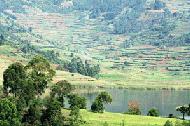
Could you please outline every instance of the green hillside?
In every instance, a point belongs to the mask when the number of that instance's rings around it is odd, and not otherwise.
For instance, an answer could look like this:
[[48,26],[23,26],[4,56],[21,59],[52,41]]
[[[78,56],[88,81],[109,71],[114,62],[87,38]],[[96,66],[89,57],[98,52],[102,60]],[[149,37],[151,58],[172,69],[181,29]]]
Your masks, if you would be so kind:
[[[79,2],[78,0],[67,1],[61,0],[29,1],[22,0],[14,1],[5,1],[1,1],[0,16],[0,33],[2,41],[0,55],[4,57],[11,57],[18,59],[28,60],[35,55],[39,54],[44,56],[54,64],[64,66],[64,63],[72,59],[71,55],[75,57],[80,57],[83,61],[87,60],[94,64],[99,64],[101,70],[99,75],[92,81],[83,82],[84,84],[93,83],[105,86],[110,85],[131,88],[149,88],[168,89],[166,88],[186,89],[190,88],[190,66],[189,58],[190,41],[189,37],[190,29],[189,13],[190,5],[188,1],[184,0],[177,1],[145,0],[120,0],[116,1],[110,0],[97,1],[91,0],[84,0]],[[80,78],[87,78],[83,76]],[[1,65],[3,65],[3,60]]]

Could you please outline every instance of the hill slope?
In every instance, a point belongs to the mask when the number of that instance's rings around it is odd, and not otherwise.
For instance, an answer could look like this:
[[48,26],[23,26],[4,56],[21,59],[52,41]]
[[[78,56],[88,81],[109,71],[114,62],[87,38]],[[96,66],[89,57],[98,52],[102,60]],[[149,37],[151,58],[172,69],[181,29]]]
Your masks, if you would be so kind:
[[[89,60],[96,64],[100,64],[101,70],[98,81],[95,79],[100,85],[115,85],[123,87],[140,88],[190,88],[190,56],[189,58],[190,50],[190,4],[188,0],[154,0],[85,0],[81,1],[75,0],[70,1],[62,0],[12,0],[8,1],[2,0],[0,10],[0,42],[3,43],[0,53],[3,57],[10,56],[25,60],[30,59],[33,55],[40,54],[49,59],[52,63],[60,65],[72,58],[71,55],[78,56],[85,60]],[[5,63],[1,64],[4,68]]]

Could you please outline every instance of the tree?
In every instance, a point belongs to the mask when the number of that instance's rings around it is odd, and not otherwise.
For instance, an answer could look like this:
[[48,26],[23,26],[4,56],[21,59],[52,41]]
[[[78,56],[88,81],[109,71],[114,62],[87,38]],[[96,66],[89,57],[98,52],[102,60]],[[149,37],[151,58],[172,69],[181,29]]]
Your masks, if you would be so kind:
[[4,37],[1,33],[0,38],[0,46],[3,45],[4,41]]
[[45,107],[47,109],[43,110],[42,114],[41,119],[42,126],[63,126],[64,124],[64,117],[62,116],[61,109],[61,103],[54,98],[50,98],[47,103]]
[[103,113],[104,109],[104,106],[102,102],[98,100],[96,100],[92,103],[91,107],[91,111],[94,112]]
[[176,112],[177,111],[181,112],[183,116],[183,120],[185,120],[185,115],[188,111],[188,107],[190,106],[184,105],[182,106],[180,106],[176,108]]
[[31,78],[27,78],[27,79],[23,85],[22,88],[22,92],[21,92],[19,97],[23,97],[27,105],[27,107],[30,101],[35,99],[36,93],[35,85],[34,84],[32,79]]
[[62,81],[60,81],[55,84],[51,89],[51,96],[56,98],[62,105],[63,108],[64,106],[64,97],[65,97],[70,94],[71,90],[72,92],[72,87],[70,83],[68,81],[64,80]]
[[149,110],[147,114],[149,116],[153,116],[158,117],[159,115],[159,110],[155,108],[153,108]]
[[169,120],[168,119],[164,125],[165,126],[173,126],[173,123]]
[[18,96],[20,97],[14,98],[16,107],[19,114],[22,115],[24,112],[24,110],[27,106],[27,104],[24,98],[25,97]]
[[1,99],[0,102],[0,125],[3,126],[20,126],[21,124],[20,118],[18,112],[16,108],[16,105],[12,102],[6,98],[5,99]]
[[69,126],[81,126],[79,125],[85,122],[83,121],[81,116],[80,113],[80,109],[76,106],[74,106],[71,110],[69,117],[70,115],[69,122]]
[[99,65],[93,66],[88,63],[88,61],[85,61],[85,67],[86,75],[85,73],[86,76],[95,77],[100,71],[100,66]]
[[70,108],[78,107],[80,109],[85,109],[86,107],[86,99],[83,97],[81,97],[75,94],[72,94],[71,96],[70,94],[68,98],[70,99],[68,101],[70,105]]
[[72,58],[70,62],[69,63],[65,63],[64,66],[64,68],[68,70],[70,72],[74,73],[78,73],[86,76],[95,77],[100,71],[100,66],[98,65],[93,65],[89,64],[86,60],[84,64],[82,60],[82,59],[78,57],[76,58]]
[[31,104],[30,103],[28,111],[24,114],[22,121],[25,125],[30,126],[40,126],[40,120],[42,113],[42,109],[43,105],[42,107],[43,104],[41,103],[41,99],[35,99],[37,100],[33,100]]
[[104,104],[107,104],[112,102],[112,99],[110,95],[106,92],[101,92],[96,98],[92,105],[91,106],[91,110],[94,112],[103,112],[104,110]]
[[111,97],[108,93],[109,92],[101,92],[96,98],[96,100],[98,100],[102,102],[107,104],[112,102],[112,98]]
[[8,93],[13,93],[16,97],[16,94],[20,93],[23,85],[26,79],[26,72],[23,65],[20,63],[14,63],[8,67],[9,68],[5,70],[3,74],[3,86],[4,94],[5,92],[8,96]]
[[129,101],[128,106],[128,110],[127,114],[138,115],[142,114],[141,113],[140,108],[139,106],[140,106],[138,102],[136,101]]
[[33,82],[34,87],[37,95],[42,94],[47,86],[48,82],[50,82],[55,74],[55,71],[52,69],[51,68],[50,63],[44,58],[40,56],[35,56],[28,64],[25,68],[26,68],[29,75],[29,77]]

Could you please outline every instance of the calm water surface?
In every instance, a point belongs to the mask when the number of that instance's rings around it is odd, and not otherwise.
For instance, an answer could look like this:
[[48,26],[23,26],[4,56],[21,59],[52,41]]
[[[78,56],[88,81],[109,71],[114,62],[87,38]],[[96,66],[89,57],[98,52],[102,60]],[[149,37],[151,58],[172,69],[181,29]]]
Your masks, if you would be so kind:
[[[109,92],[113,99],[113,101],[111,104],[104,106],[106,107],[106,111],[113,112],[117,112],[122,113],[127,111],[128,109],[128,102],[132,100],[135,101],[136,101],[140,104],[140,108],[143,115],[146,115],[149,109],[155,107],[159,109],[161,116],[167,116],[171,113],[175,115],[180,115],[180,113],[175,111],[176,106],[180,106],[181,105],[190,103],[190,91],[188,90],[182,90],[178,91],[172,90],[138,90],[120,89],[108,89],[105,91]],[[90,107],[95,98],[98,94],[99,93],[86,93],[81,95],[87,97],[87,106],[89,110],[90,108]]]

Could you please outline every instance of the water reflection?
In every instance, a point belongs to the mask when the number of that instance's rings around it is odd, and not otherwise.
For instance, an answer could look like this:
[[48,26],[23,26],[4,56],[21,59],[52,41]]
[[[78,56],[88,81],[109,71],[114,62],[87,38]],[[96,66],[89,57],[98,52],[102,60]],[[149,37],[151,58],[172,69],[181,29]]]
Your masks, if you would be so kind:
[[[164,116],[168,116],[169,114],[180,115],[180,113],[175,111],[176,106],[180,106],[181,105],[190,103],[190,91],[186,90],[174,91],[176,90],[138,90],[118,89],[107,89],[106,91],[110,93],[112,95],[113,101],[111,105],[106,105],[106,111],[113,112],[118,112],[122,113],[127,111],[128,109],[128,102],[132,100],[133,101],[137,101],[139,102],[141,111],[143,115],[146,115],[149,109],[153,108],[154,107],[159,109],[161,115]],[[85,94],[81,94],[81,95],[86,97],[87,99],[87,106],[89,110],[90,108],[90,107],[95,98],[98,94],[98,93],[87,93]]]

